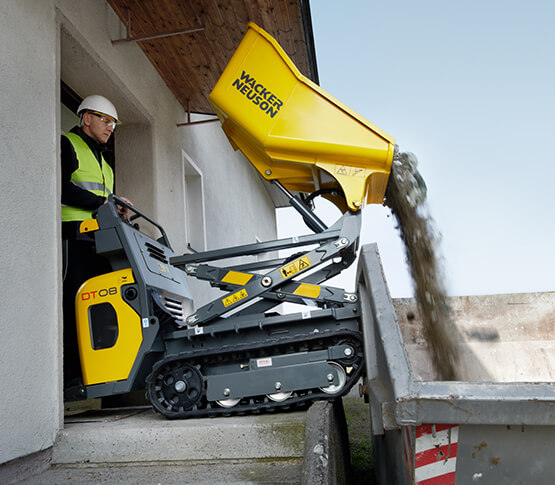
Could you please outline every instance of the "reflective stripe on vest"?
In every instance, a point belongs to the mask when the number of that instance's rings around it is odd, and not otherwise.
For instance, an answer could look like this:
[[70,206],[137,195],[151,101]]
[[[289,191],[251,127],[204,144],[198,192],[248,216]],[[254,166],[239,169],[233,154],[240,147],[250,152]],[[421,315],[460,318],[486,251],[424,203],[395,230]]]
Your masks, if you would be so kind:
[[[106,197],[113,192],[113,188],[114,178],[112,170],[101,154],[102,168],[91,150],[84,140],[79,135],[72,133],[62,135],[69,139],[74,149],[78,163],[78,167],[72,174],[70,182],[83,189],[100,196]],[[64,205],[62,205],[62,221],[83,221],[92,217],[92,210],[85,209]]]

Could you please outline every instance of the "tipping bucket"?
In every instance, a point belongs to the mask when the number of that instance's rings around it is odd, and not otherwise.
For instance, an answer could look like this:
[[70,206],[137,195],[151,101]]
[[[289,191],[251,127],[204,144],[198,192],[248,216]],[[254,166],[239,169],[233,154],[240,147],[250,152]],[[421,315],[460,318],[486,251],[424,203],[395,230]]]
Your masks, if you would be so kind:
[[384,197],[394,152],[394,139],[324,91],[318,86],[301,74],[276,41],[270,35],[253,23],[249,23],[247,32],[210,95],[210,100],[222,123],[224,131],[235,149],[240,149],[267,181],[278,179],[290,191],[310,193],[320,189],[337,189],[344,194],[337,196],[327,195],[343,212],[348,209],[355,211],[360,209],[364,203],[381,203]]

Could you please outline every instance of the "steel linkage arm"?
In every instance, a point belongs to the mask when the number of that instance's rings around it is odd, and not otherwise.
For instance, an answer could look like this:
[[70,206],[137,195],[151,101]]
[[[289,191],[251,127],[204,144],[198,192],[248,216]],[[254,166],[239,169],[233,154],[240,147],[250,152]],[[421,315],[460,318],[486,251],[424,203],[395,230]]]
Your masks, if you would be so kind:
[[[181,267],[187,273],[200,279],[211,281],[214,286],[228,287],[232,289],[221,297],[200,308],[186,319],[188,325],[205,325],[226,313],[239,308],[257,298],[262,297],[269,292],[278,292],[284,286],[283,295],[292,294],[286,290],[294,287],[288,285],[294,277],[298,284],[307,284],[302,282],[303,274],[314,271],[325,263],[344,254],[349,255],[355,253],[360,231],[360,213],[347,212],[330,228],[318,234],[283,240],[256,244],[172,258],[170,262],[175,266]],[[234,272],[227,268],[217,268],[209,265],[197,264],[201,261],[224,259],[247,254],[258,254],[266,251],[311,244],[318,243],[318,247],[300,254],[296,259],[287,262],[263,274]],[[337,293],[332,291],[329,299],[337,301]],[[305,287],[301,292],[308,295],[311,290]],[[337,269],[330,272],[334,275],[338,273]],[[320,273],[319,279],[327,273]]]

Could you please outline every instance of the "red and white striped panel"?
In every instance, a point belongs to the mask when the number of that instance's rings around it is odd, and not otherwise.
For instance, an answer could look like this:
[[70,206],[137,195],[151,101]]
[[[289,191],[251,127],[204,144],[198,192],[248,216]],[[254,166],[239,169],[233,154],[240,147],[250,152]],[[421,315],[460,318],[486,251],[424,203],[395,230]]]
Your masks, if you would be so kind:
[[456,461],[459,426],[455,425],[424,424],[415,428],[415,433],[414,476],[416,485],[454,485],[455,481]]
[[[409,463],[414,464],[414,472],[408,474],[415,485],[454,485],[455,481],[457,446],[459,425],[435,424],[423,424],[415,428],[415,441],[405,439],[405,457]],[[414,461],[411,460],[414,452]]]

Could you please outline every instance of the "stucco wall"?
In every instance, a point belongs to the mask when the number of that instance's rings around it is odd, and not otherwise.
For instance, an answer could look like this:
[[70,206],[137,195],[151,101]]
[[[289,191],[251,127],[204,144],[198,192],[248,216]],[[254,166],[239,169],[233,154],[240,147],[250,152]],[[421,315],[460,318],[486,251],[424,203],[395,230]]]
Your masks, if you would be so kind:
[[[205,200],[206,235],[206,249],[211,250],[238,245],[255,243],[255,236],[264,241],[276,239],[276,224],[274,211],[267,208],[273,207],[270,198],[258,173],[240,152],[232,151],[219,122],[215,122],[182,128],[187,154],[196,164],[205,177],[204,185],[207,196]],[[208,301],[215,292],[209,292],[209,285],[205,283],[200,286],[192,285],[193,297],[197,306]],[[237,260],[221,262],[225,264],[239,264]],[[215,172],[217,176],[205,176]],[[192,119],[207,119],[199,116]],[[247,258],[243,262],[254,261]],[[165,205],[172,205],[169,201]]]
[[[185,120],[185,112],[135,43],[113,46],[110,41],[125,34],[121,24],[108,4],[102,0],[0,0],[0,104],[4,114],[0,117],[1,155],[0,201],[2,228],[0,235],[2,337],[0,341],[0,463],[53,446],[57,431],[63,426],[61,387],[61,284],[59,154],[59,103],[60,79],[82,96],[94,93],[106,95],[116,104],[123,123],[116,131],[116,173],[118,193],[126,196],[165,227],[177,252],[185,252],[182,157],[185,151],[204,173],[207,248],[254,242],[254,235],[267,240],[275,236],[275,219],[273,206],[255,172],[240,154],[233,152],[217,123],[183,128],[175,125]],[[192,283],[194,295],[204,295],[204,287]]]
[[59,201],[57,152],[59,144],[54,127],[58,125],[58,96],[56,55],[57,39],[54,10],[49,2],[1,0],[0,5],[0,105],[3,113],[0,117],[0,171],[0,218],[1,222],[0,241],[0,322],[0,463],[51,446],[60,425],[60,361],[58,352],[60,307]]

